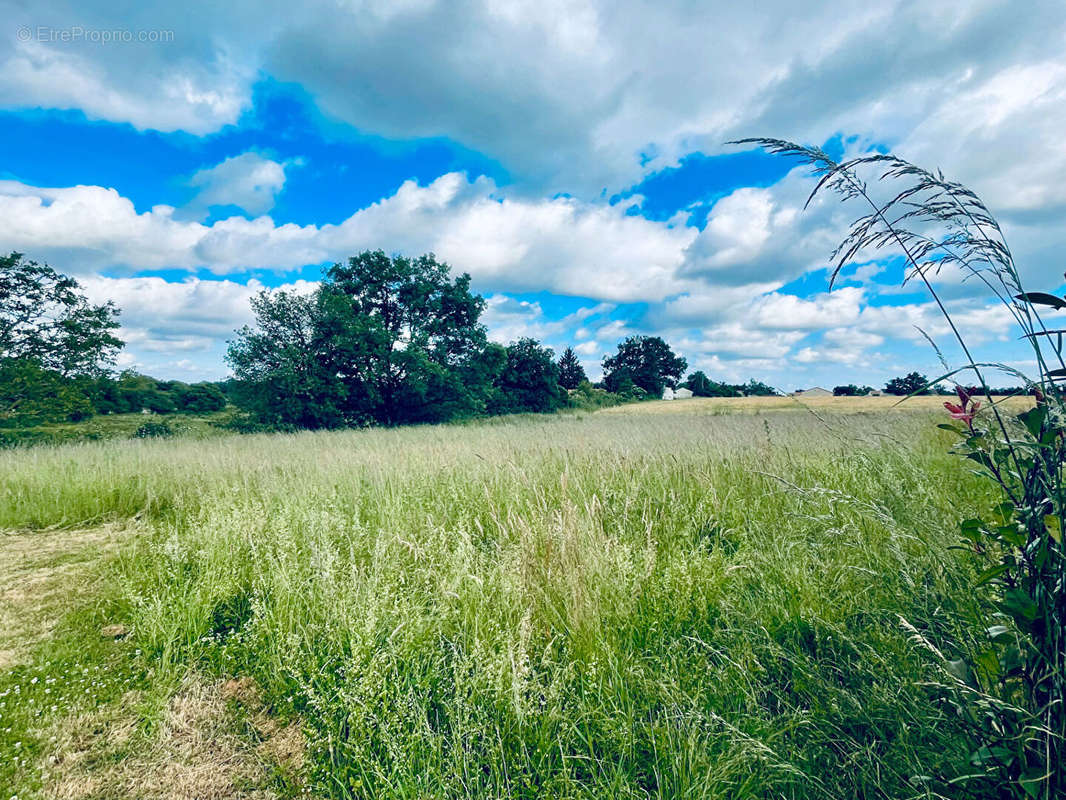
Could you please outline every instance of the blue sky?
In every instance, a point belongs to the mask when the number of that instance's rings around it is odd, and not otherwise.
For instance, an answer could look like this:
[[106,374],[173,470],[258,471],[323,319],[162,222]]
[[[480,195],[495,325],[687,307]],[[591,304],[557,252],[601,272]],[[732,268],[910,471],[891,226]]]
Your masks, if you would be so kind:
[[[785,389],[850,382],[874,384],[911,369],[937,373],[938,359],[917,329],[928,331],[955,358],[945,326],[924,294],[900,285],[901,266],[892,253],[872,253],[829,294],[825,267],[850,214],[833,201],[801,211],[811,182],[793,163],[723,143],[742,136],[771,135],[822,145],[835,154],[887,148],[974,186],[1002,220],[1028,286],[1047,290],[1061,284],[1059,212],[1066,206],[1066,150],[1058,141],[1066,115],[1066,17],[1056,3],[1037,3],[1023,16],[1007,2],[913,3],[834,3],[802,14],[783,2],[743,10],[728,4],[404,0],[288,7],[257,4],[114,7],[96,3],[11,5],[0,33],[0,250],[18,250],[78,277],[94,300],[113,299],[123,312],[123,367],[183,380],[223,377],[225,340],[250,319],[249,297],[266,288],[312,289],[323,266],[370,247],[414,255],[431,250],[472,279],[487,301],[485,321],[499,342],[531,334],[559,350],[573,344],[591,374],[626,334],[661,334],[696,368],[719,380],[761,379]],[[1006,315],[972,286],[944,276],[945,297],[983,356],[1026,366]]]

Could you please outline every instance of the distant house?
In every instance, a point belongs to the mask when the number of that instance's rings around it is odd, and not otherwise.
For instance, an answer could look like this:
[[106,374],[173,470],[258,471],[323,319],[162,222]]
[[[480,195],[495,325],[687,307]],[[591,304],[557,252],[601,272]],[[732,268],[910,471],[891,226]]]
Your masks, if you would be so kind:
[[809,389],[798,389],[792,393],[792,397],[801,397],[805,398],[810,397],[832,397],[833,393],[825,388],[816,386]]
[[674,389],[668,386],[664,387],[661,399],[665,400],[684,399],[690,398],[694,396],[692,391],[686,388],[682,388]]
[[881,390],[876,389],[872,389],[872,390],[866,393],[866,396],[883,396],[884,392]]

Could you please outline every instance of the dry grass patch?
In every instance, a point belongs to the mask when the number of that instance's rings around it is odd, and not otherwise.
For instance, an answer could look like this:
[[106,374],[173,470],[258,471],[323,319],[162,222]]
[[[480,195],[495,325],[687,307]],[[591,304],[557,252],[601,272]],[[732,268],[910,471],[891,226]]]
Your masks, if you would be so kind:
[[109,525],[91,529],[18,532],[0,532],[0,671],[27,662],[34,646],[50,635],[63,613],[69,609],[73,598],[94,592],[99,576],[91,569],[104,555],[114,552],[132,533],[132,529]]
[[67,718],[57,724],[54,749],[42,767],[46,796],[60,800],[140,798],[151,800],[254,798],[261,800],[278,797],[278,785],[295,786],[304,764],[304,738],[297,724],[283,726],[266,714],[254,683],[248,680],[210,683],[191,677],[166,705],[158,722],[146,730],[142,723],[144,697],[131,691],[117,706]]

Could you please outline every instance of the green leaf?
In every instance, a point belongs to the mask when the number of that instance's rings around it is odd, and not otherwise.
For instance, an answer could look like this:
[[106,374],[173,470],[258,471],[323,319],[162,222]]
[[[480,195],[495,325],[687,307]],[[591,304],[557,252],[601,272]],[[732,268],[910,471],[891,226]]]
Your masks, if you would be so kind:
[[975,586],[981,586],[993,580],[1009,570],[1009,565],[1000,564],[982,571],[976,580]]
[[1037,605],[1027,593],[1017,588],[1008,588],[1004,594],[1004,599],[998,606],[1013,619],[1023,630],[1030,630],[1039,613],[1039,609]]
[[1010,545],[1017,547],[1021,547],[1026,541],[1027,537],[1025,531],[1018,531],[1018,526],[1014,523],[1010,523],[1000,526],[996,530],[1000,539]]
[[990,639],[994,642],[1009,636],[1011,634],[1011,630],[1008,626],[1000,625],[995,625],[988,628],[986,632]]
[[976,543],[980,541],[985,535],[983,527],[984,523],[979,519],[974,518],[964,520],[960,525],[962,536],[967,539]]
[[1058,516],[1054,515],[1046,515],[1044,518],[1044,523],[1052,539],[1058,544],[1062,545],[1062,535],[1061,522]]
[[1046,406],[1036,406],[1027,411],[1017,415],[1017,419],[1022,422],[1033,438],[1039,441],[1042,426],[1047,416],[1048,411]]
[[959,680],[965,683],[969,683],[970,675],[969,667],[964,660],[960,659],[950,660],[945,662],[945,668],[948,673]]
[[1014,756],[1011,751],[1003,747],[993,746],[995,747],[982,746],[971,755],[970,759],[971,763],[977,766],[998,765],[998,764],[1009,765],[1014,761]]
[[967,453],[965,457],[975,461],[979,464],[991,470],[994,468],[993,463],[987,454],[982,451]]

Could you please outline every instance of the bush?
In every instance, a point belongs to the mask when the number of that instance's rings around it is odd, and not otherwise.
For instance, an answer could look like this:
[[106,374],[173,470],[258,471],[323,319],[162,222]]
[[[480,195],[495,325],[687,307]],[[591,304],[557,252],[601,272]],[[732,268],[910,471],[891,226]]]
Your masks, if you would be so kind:
[[141,425],[134,434],[134,438],[167,438],[173,435],[174,431],[166,421],[150,421]]
[[620,395],[611,393],[602,388],[594,387],[588,380],[579,383],[578,387],[570,392],[567,401],[568,407],[587,411],[592,411],[602,408],[615,406],[627,401],[626,398]]

